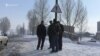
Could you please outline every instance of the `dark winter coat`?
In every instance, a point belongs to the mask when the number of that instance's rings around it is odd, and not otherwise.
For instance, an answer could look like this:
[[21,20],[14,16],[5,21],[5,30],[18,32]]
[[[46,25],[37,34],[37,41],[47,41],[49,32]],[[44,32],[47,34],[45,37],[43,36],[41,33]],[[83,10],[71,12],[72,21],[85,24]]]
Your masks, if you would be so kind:
[[53,27],[52,23],[48,28],[47,34],[49,35],[47,36],[52,36],[53,35],[52,31],[53,33],[52,27],[53,29],[52,25]]
[[41,25],[38,25],[37,30],[37,36],[40,37],[45,37],[46,35],[46,28],[43,24],[39,24]]
[[60,26],[61,28],[60,35],[63,35],[64,29],[64,27],[61,23]]
[[58,36],[60,33],[61,29],[60,24],[56,23],[54,23],[53,26],[52,30],[53,28],[53,34]]

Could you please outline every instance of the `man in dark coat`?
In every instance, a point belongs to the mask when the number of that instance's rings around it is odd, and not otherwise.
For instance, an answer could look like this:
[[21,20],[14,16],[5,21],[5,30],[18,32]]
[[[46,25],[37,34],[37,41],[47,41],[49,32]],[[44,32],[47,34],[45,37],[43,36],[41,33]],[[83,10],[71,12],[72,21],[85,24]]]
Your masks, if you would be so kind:
[[53,39],[52,34],[53,36],[52,31],[52,21],[49,22],[50,24],[48,28],[48,31],[47,32],[49,37],[49,41],[50,45],[48,49],[50,49],[52,45],[51,43],[52,41],[52,37]]
[[42,20],[40,25],[38,25],[37,30],[38,41],[37,50],[39,50],[41,44],[41,51],[43,48],[46,35],[46,27],[44,25],[44,20],[43,22]]
[[64,26],[59,22],[61,28],[58,41],[59,43],[59,50],[62,50],[62,39],[64,30]]
[[59,23],[54,19],[52,27],[52,32],[53,36],[52,41],[52,49],[51,53],[56,52],[58,52],[59,48],[59,44],[58,43],[60,42],[58,42],[60,30],[61,29]]

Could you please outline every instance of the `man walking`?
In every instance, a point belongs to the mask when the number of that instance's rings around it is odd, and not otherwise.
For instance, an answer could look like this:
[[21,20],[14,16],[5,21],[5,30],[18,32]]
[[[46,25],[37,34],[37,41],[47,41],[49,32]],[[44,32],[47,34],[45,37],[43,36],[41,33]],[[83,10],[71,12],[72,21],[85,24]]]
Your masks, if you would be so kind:
[[37,50],[39,50],[41,44],[41,51],[43,48],[46,35],[46,27],[44,25],[44,20],[43,22],[42,20],[40,25],[38,25],[37,30],[38,42],[37,46]]

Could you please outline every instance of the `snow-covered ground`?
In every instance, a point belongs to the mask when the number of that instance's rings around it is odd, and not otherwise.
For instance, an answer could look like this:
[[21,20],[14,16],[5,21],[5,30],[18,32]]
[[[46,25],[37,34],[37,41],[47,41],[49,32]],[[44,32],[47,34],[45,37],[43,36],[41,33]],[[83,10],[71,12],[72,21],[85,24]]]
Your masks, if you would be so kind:
[[85,37],[81,39],[81,41],[85,41],[86,42],[92,39],[93,38],[87,37]]
[[[79,44],[75,44],[75,43],[71,42],[71,40],[65,38],[63,39],[63,50],[57,53],[54,53],[54,54],[50,54],[50,52],[51,50],[49,50],[47,49],[49,45],[48,40],[46,40],[46,42],[45,42],[44,50],[42,51],[42,50],[40,50],[38,51],[36,50],[36,43],[37,43],[37,41],[34,41],[34,42],[30,42],[30,44],[29,43],[24,43],[23,45],[25,45],[25,46],[23,46],[23,50],[20,50],[20,53],[23,53],[26,54],[26,56],[28,55],[30,55],[30,56],[100,56],[100,51],[99,50],[100,50],[100,47],[99,44],[96,43],[91,43],[91,46],[90,46],[90,43],[87,43],[87,42],[84,43],[83,41],[84,45],[83,44],[79,45]],[[86,39],[86,38],[84,39],[85,42],[87,40],[87,41],[91,39]],[[93,45],[93,44],[95,44],[96,46]],[[34,45],[32,46],[32,45]],[[25,51],[27,51],[25,52]],[[28,51],[30,51],[28,52]],[[86,44],[87,43],[87,44]],[[93,45],[93,46],[92,45]],[[31,55],[30,54],[31,54]]]
[[[100,47],[99,43],[96,43],[92,42],[96,45],[92,45],[92,43],[90,46],[90,43],[86,44],[87,42],[83,44],[77,44],[66,38],[63,38],[63,50],[56,53],[52,53],[51,55],[50,51],[52,51],[48,49],[49,45],[48,39],[47,38],[44,44],[44,49],[42,50],[36,50],[37,42],[37,40],[26,42],[19,42],[9,43],[10,47],[5,47],[7,48],[3,50],[1,54],[0,52],[1,55],[2,53],[2,56],[12,56],[10,55],[15,56],[13,55],[18,56],[100,56]],[[26,36],[26,37],[24,35],[25,38],[29,38],[28,37],[31,38],[36,38],[36,36],[32,37],[34,36]],[[15,47],[11,48],[11,45]]]
[[40,51],[36,50],[36,45],[37,41],[33,41],[35,42],[25,43],[21,46],[23,46],[23,49],[20,50],[20,53],[23,53],[23,55],[30,56],[28,55],[33,56],[100,56],[100,46],[95,46],[81,45],[73,43],[66,43],[68,42],[64,43],[63,44],[63,50],[57,53],[50,54],[50,51],[52,51],[47,49],[49,45],[48,41],[45,42],[44,50],[38,50]]

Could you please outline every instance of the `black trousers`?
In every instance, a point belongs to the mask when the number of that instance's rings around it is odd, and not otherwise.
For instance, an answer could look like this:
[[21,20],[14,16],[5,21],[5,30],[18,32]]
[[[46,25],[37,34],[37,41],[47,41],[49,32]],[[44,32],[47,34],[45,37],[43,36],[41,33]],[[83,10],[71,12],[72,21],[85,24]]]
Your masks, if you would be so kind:
[[59,36],[58,42],[59,44],[59,50],[62,50],[62,36],[63,35]]
[[52,51],[58,51],[59,47],[58,41],[59,37],[57,36],[53,36],[51,44],[52,44]]
[[52,46],[52,36],[49,36],[49,44],[50,44],[49,48],[53,47]]
[[45,37],[38,37],[38,39],[37,50],[40,48],[41,45],[41,50],[42,50],[44,45],[45,39]]

